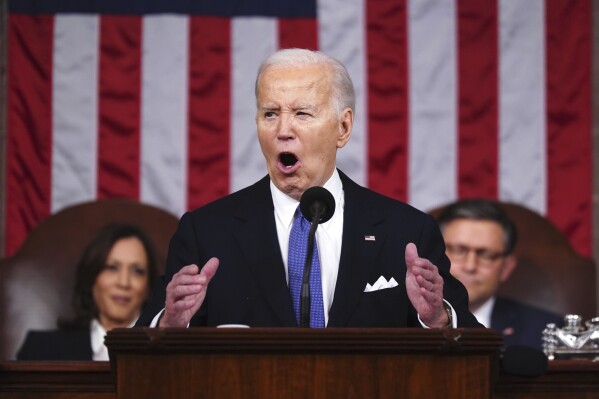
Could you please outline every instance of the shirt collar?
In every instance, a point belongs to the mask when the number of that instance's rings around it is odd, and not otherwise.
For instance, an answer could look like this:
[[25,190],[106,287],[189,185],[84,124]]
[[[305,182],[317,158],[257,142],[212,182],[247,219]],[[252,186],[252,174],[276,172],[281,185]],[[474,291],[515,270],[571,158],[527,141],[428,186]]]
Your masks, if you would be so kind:
[[106,332],[104,328],[101,324],[97,319],[92,319],[90,324],[90,328],[92,348],[92,353],[99,353],[103,349],[104,343],[104,339]]
[[[107,332],[103,326],[98,319],[95,318],[90,321],[90,329],[92,348],[93,353],[98,353],[103,350],[104,344],[104,339]],[[130,328],[134,326],[137,319],[136,318],[126,327]]]
[[491,316],[495,301],[495,297],[491,297],[485,302],[474,312],[472,312],[478,321],[486,327],[489,328],[491,327]]
[[[295,212],[300,202],[290,197],[277,188],[271,180],[270,185],[271,193],[275,210],[276,217],[279,219],[280,223],[288,229],[290,229],[293,223]],[[340,205],[343,192],[343,185],[336,167],[333,173],[324,186],[334,197],[336,205],[335,210],[340,209]],[[321,225],[326,229],[329,222],[327,222]]]

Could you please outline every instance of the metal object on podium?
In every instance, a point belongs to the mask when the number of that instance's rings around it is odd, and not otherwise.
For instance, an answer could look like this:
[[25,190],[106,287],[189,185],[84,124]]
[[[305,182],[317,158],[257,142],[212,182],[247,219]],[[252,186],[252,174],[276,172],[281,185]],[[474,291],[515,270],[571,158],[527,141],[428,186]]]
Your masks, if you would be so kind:
[[559,328],[553,323],[547,325],[542,334],[543,350],[550,360],[559,359],[599,359],[599,317],[595,317],[588,320],[583,324],[581,315],[569,314],[564,317],[564,328]]

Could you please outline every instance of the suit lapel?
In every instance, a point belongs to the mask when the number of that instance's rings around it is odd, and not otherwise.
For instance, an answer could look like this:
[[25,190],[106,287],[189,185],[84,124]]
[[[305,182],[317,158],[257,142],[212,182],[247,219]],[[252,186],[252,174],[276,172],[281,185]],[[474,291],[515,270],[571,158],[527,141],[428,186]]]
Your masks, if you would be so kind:
[[359,204],[369,203],[361,198],[360,188],[342,173],[339,172],[343,182],[345,200],[342,245],[338,276],[332,305],[330,309],[328,327],[341,327],[347,325],[350,317],[358,305],[368,281],[370,271],[367,265],[373,264],[386,239],[386,235],[382,228],[381,223],[386,217],[377,209],[360,209]]
[[499,297],[496,297],[495,303],[492,310],[491,317],[491,328],[501,333],[504,338],[504,346],[510,345],[517,341],[517,337],[519,336],[520,332],[517,326],[517,317],[513,308],[510,304]]
[[270,191],[268,175],[256,184],[249,201],[254,205],[239,207],[234,211],[240,227],[235,231],[235,237],[252,274],[260,287],[264,296],[283,326],[293,327],[297,325],[288,287],[274,219],[274,208]]

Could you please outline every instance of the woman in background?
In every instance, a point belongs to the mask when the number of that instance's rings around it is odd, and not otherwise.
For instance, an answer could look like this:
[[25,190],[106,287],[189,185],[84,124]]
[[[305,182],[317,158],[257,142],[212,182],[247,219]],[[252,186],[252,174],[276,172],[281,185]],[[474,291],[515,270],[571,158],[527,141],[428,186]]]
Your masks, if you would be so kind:
[[74,317],[69,320],[58,320],[59,330],[43,331],[30,331],[17,355],[17,360],[108,360],[108,351],[104,344],[104,337],[107,331],[119,327],[130,327],[134,325],[149,294],[157,274],[157,263],[155,251],[150,241],[142,230],[135,226],[127,224],[112,224],[104,227],[87,246],[77,266],[76,279],[73,296]]

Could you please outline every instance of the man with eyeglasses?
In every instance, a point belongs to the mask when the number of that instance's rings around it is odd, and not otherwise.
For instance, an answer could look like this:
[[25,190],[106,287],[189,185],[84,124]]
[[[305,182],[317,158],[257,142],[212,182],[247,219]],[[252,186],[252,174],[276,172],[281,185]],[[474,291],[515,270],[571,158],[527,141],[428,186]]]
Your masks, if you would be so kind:
[[548,323],[562,324],[562,317],[548,311],[497,295],[500,284],[507,280],[517,265],[517,261],[514,251],[517,235],[515,226],[495,202],[479,199],[464,199],[450,205],[439,215],[438,220],[446,245],[446,253],[451,262],[450,273],[463,283],[469,294],[469,309],[481,324],[496,330],[504,335],[504,343],[506,347],[514,344],[525,345],[541,349],[541,341],[542,331]]

